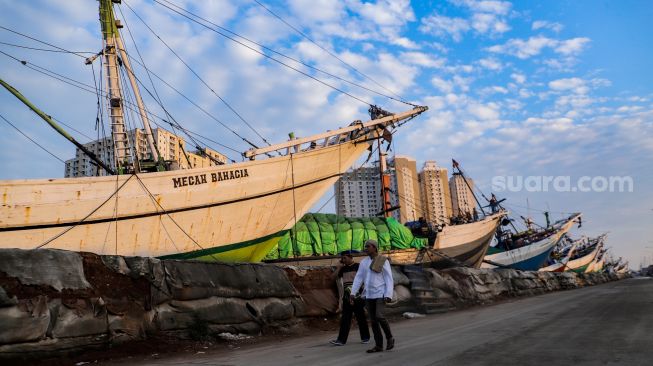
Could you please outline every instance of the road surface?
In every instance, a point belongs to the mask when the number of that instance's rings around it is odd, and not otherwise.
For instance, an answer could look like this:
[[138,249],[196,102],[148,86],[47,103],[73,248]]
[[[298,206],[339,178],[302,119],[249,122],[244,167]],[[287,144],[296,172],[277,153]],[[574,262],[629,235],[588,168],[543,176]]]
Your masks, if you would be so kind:
[[391,324],[397,343],[393,351],[373,354],[364,353],[371,346],[358,343],[357,329],[352,329],[349,344],[343,347],[334,347],[327,344],[336,334],[321,334],[243,346],[235,350],[167,356],[159,359],[143,359],[115,360],[106,364],[163,365],[334,365],[338,366],[353,365],[547,365],[653,365],[653,280],[648,278],[625,280],[587,288],[552,293],[503,303],[398,322]]

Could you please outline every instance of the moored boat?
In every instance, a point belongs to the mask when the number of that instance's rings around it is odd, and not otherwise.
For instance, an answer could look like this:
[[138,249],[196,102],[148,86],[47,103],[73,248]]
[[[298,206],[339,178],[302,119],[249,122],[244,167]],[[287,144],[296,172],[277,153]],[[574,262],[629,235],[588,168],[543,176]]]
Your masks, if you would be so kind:
[[557,221],[549,227],[536,234],[539,237],[534,242],[516,248],[504,247],[492,247],[485,257],[481,268],[510,268],[531,271],[536,271],[545,263],[551,252],[561,239],[581,217],[581,213],[575,213],[564,219]]
[[588,267],[595,259],[602,249],[605,236],[605,234],[592,240],[589,246],[583,250],[579,250],[572,260],[568,261],[567,268],[570,270],[575,272],[582,273],[586,271]]
[[547,272],[564,272],[567,268],[567,264],[571,259],[574,254],[577,247],[580,244],[586,239],[581,237],[581,239],[573,241],[571,245],[567,249],[566,253],[562,259],[545,267],[539,269],[538,271]]
[[[47,248],[110,254],[234,261],[260,261],[293,225],[373,143],[390,135],[400,122],[412,119],[429,108],[415,105],[409,111],[393,114],[370,105],[371,118],[368,122],[355,121],[347,127],[260,148],[255,147],[243,152],[244,162],[184,170],[148,172],[139,171],[135,157],[129,158],[129,145],[123,118],[125,102],[121,93],[119,67],[128,67],[128,57],[124,51],[111,0],[99,0],[104,49],[99,53],[104,61],[107,92],[98,96],[105,100],[111,120],[113,147],[112,164],[88,153],[89,157],[111,175],[81,178],[13,180],[0,181],[2,204],[0,208],[0,247],[28,249]],[[54,124],[51,118],[27,101],[23,95],[3,81],[2,85],[50,124]],[[143,118],[146,131],[150,131],[147,118]],[[139,109],[144,113],[139,99]]]

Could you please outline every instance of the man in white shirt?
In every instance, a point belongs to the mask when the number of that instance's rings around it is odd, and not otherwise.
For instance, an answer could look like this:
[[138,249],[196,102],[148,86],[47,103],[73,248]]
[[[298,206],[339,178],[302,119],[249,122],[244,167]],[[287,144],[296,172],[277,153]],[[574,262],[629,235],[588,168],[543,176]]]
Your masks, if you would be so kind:
[[379,352],[383,351],[383,336],[381,328],[385,334],[387,342],[386,350],[391,350],[394,346],[395,341],[393,337],[387,320],[384,315],[385,303],[391,301],[393,294],[393,281],[391,268],[388,259],[378,254],[378,243],[374,240],[367,240],[365,244],[365,250],[368,255],[360,264],[353,283],[351,293],[356,295],[363,284],[363,296],[366,300],[366,305],[370,319],[375,342],[375,347],[366,351],[369,353]]

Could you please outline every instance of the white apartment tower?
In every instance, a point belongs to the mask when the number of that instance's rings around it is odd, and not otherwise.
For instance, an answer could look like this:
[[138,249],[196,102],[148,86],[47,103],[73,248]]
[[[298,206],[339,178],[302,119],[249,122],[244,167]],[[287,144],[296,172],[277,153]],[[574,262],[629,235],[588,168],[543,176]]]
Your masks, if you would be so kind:
[[389,162],[391,178],[391,202],[393,207],[399,206],[399,209],[392,212],[392,216],[396,218],[399,222],[404,223],[411,221],[417,221],[420,217],[424,216],[423,211],[418,176],[416,166],[416,161],[410,157],[397,155]]
[[423,217],[430,223],[435,226],[449,224],[452,213],[452,203],[448,179],[448,172],[446,168],[439,167],[435,161],[426,161],[423,166],[422,170],[419,174],[419,178],[422,206],[423,204]]
[[[183,138],[161,128],[152,130],[154,140],[161,157],[166,161],[171,162],[172,169],[184,169],[216,165],[216,163],[202,154],[194,152],[185,151],[185,142]],[[65,164],[65,177],[76,177],[106,175],[105,171],[98,168],[86,154],[77,148],[75,158],[67,160]],[[84,144],[85,147],[110,166],[115,166],[111,137],[107,137]],[[152,159],[152,153],[147,142],[144,130],[140,129],[133,129],[128,132],[128,140],[132,144],[138,160]],[[228,160],[225,156],[214,150],[206,149],[205,153],[210,155],[218,161],[224,164]]]
[[383,210],[383,205],[381,195],[381,187],[378,166],[368,166],[348,171],[335,183],[336,214],[347,217],[374,217]]
[[459,173],[454,173],[449,181],[451,195],[453,214],[455,216],[465,216],[469,213],[471,216],[476,205],[474,196],[472,192],[474,185],[473,180],[469,178],[466,179],[467,183],[466,185],[464,177]]

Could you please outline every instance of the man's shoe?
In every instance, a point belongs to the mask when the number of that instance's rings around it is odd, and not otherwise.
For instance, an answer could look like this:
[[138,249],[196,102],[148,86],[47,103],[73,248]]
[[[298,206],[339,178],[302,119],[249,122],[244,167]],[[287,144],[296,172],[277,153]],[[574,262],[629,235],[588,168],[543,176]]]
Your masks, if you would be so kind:
[[368,353],[370,353],[383,352],[383,348],[381,347],[376,346],[366,351]]
[[394,348],[395,343],[395,339],[393,338],[391,338],[387,340],[387,345],[386,350],[390,350]]
[[361,344],[368,344],[370,343],[370,339],[369,338],[367,339],[363,339],[361,340]]
[[330,341],[331,344],[335,346],[343,346],[346,344],[342,342],[341,341],[337,339],[335,340]]

